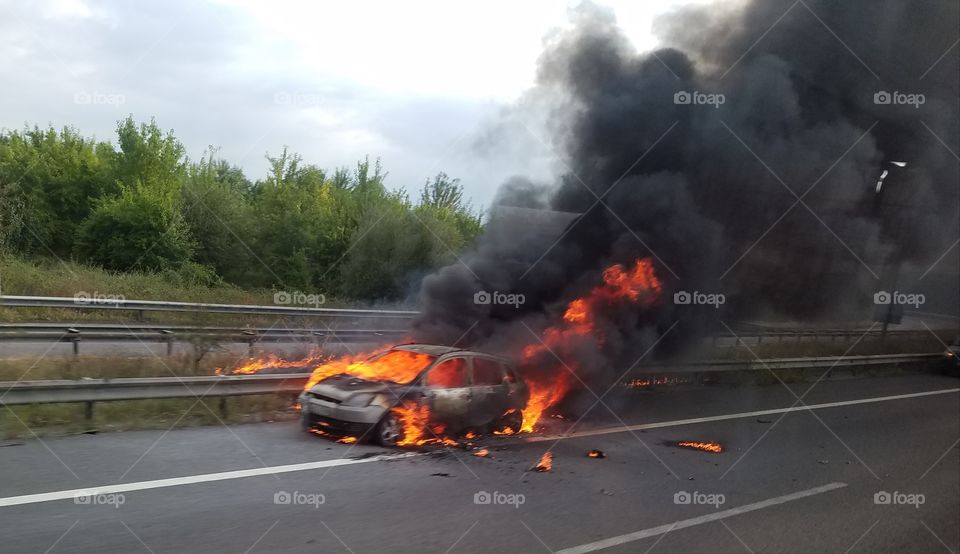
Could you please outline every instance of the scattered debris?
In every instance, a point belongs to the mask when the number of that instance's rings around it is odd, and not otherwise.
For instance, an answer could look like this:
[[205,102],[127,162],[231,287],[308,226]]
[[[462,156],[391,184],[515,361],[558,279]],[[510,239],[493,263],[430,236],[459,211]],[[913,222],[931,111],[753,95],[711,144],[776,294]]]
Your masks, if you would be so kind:
[[615,494],[611,491],[609,491],[605,489],[601,489],[601,494],[608,496],[612,496]]
[[818,463],[821,464],[825,465],[829,463],[829,460],[823,459],[825,460],[818,460]]
[[772,423],[772,420],[767,420],[758,418],[756,421],[758,423],[764,423],[764,424],[768,423]]
[[431,476],[444,477],[451,477],[451,474],[443,472],[436,472],[438,473],[433,473],[429,475]]
[[543,455],[537,464],[531,468],[532,471],[543,472],[547,472],[551,471],[552,467],[552,452],[547,452],[543,454]]
[[490,456],[490,452],[487,448],[483,448],[473,452],[472,454],[475,456],[480,457],[488,457]]
[[587,454],[588,457],[601,459],[606,457],[605,453],[601,450],[593,449],[594,450],[590,450]]

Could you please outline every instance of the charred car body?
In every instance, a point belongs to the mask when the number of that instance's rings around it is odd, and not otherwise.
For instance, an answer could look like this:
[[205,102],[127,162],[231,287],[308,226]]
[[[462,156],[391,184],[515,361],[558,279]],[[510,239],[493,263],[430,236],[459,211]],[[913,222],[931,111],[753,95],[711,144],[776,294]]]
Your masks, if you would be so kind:
[[362,378],[343,373],[326,378],[304,392],[300,397],[302,425],[308,430],[318,429],[331,434],[369,439],[387,446],[395,445],[403,440],[403,426],[395,407],[426,407],[430,425],[442,425],[445,433],[455,433],[470,430],[485,431],[508,428],[518,432],[522,424],[522,410],[529,399],[529,391],[510,361],[504,358],[483,353],[441,346],[412,344],[396,346],[369,359],[368,363],[375,364],[391,358],[416,356],[417,364],[413,378],[407,382]]

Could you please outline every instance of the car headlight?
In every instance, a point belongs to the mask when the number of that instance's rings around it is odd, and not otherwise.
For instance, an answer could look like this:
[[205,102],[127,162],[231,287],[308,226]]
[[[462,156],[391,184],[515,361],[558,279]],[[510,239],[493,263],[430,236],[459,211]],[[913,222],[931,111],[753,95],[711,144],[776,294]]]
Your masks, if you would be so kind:
[[342,404],[346,406],[357,407],[361,407],[368,406],[374,398],[375,394],[365,393],[357,394],[352,396],[345,400]]

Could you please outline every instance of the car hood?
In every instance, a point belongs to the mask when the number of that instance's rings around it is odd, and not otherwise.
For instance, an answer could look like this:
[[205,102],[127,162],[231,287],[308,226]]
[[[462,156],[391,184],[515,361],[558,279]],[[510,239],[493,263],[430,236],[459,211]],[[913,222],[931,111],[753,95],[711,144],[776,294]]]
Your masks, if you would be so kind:
[[375,393],[392,393],[399,396],[403,392],[409,389],[409,386],[401,385],[394,383],[368,380],[344,374],[340,374],[330,377],[314,385],[309,392],[338,401],[342,401],[356,394]]

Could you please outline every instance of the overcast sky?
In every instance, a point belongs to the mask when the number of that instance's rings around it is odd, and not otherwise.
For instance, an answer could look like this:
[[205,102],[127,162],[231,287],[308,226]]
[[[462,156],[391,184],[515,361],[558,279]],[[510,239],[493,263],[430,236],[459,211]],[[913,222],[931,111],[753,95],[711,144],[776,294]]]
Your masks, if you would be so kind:
[[[113,141],[116,121],[130,114],[142,122],[154,116],[163,129],[173,129],[194,160],[210,145],[220,148],[220,156],[242,167],[252,180],[266,175],[265,152],[277,153],[286,144],[308,162],[329,168],[351,164],[368,154],[382,159],[391,186],[416,190],[427,177],[442,170],[462,180],[475,206],[488,206],[497,186],[513,173],[543,178],[559,167],[551,151],[521,126],[515,127],[509,148],[477,149],[477,139],[498,122],[498,114],[531,86],[544,38],[567,24],[568,1],[481,2],[300,2],[292,0],[203,0],[184,2],[57,0],[32,2],[0,0],[0,39],[4,54],[0,59],[0,128],[17,129],[26,124],[74,126],[82,133]],[[613,8],[622,27],[640,51],[657,45],[651,29],[656,15],[684,1],[599,1]]]

